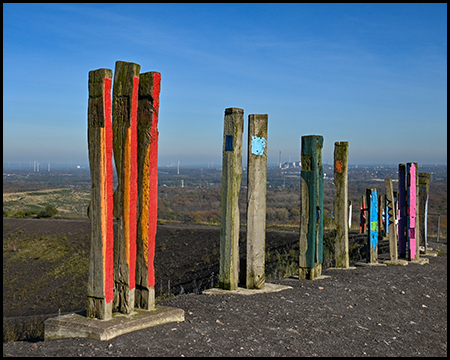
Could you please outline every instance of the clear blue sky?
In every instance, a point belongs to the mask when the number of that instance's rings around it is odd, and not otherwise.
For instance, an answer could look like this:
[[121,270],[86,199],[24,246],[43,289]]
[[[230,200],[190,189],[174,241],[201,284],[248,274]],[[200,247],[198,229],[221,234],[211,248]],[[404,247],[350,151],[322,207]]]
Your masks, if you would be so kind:
[[324,135],[323,161],[332,164],[335,141],[349,141],[349,164],[417,162],[424,164],[447,164],[447,4],[3,4],[3,162],[38,162],[88,163],[87,134],[88,71],[100,68],[114,69],[117,59],[141,64],[141,72],[156,71],[161,72],[159,166],[179,161],[183,165],[221,164],[224,110],[229,107],[243,108],[245,123],[243,159],[246,163],[247,123],[249,114],[269,114],[268,163],[276,165],[281,151],[283,161],[298,160],[301,135]]

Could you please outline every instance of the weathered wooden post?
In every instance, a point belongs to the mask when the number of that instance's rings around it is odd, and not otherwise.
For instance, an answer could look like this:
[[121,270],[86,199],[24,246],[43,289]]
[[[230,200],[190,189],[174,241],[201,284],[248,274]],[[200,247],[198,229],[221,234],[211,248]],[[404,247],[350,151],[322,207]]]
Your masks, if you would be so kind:
[[384,194],[380,194],[379,196],[378,194],[378,228],[379,236],[384,238],[386,231],[384,219],[385,213],[384,215],[385,201],[385,196]]
[[424,247],[424,253],[428,252],[427,251],[427,221],[428,209],[429,191],[431,174],[427,173],[419,173],[419,245]]
[[158,130],[159,100],[161,77],[160,72],[149,72],[140,74],[138,99],[137,122],[137,138],[138,142],[137,157],[138,183],[138,215],[136,249],[136,277],[135,306],[142,309],[151,310],[155,308],[155,282],[154,267],[155,241],[157,226],[157,211],[158,179],[157,175],[158,145]]
[[394,194],[392,182],[392,178],[386,178],[385,181],[386,203],[387,210],[386,219],[386,223],[388,223],[389,229],[388,233],[389,237],[390,255],[390,260],[393,261],[399,260],[398,259],[397,238],[395,230],[395,224],[396,216],[395,207]]
[[113,292],[114,285],[113,280],[113,246],[114,242],[113,223],[113,180],[112,153],[113,147],[111,117],[111,99],[112,69],[97,69],[89,72],[88,127],[88,146],[91,177],[91,200],[89,208],[89,215],[91,223],[91,242],[89,272],[87,294],[88,298],[87,311],[87,317],[102,319],[108,319],[112,317]]
[[348,141],[342,141],[340,142],[335,142],[334,155],[334,184],[336,187],[336,195],[334,201],[334,213],[336,230],[335,249],[336,268],[349,268],[348,228],[349,227],[348,214]]
[[366,225],[366,214],[367,210],[366,201],[365,195],[362,195],[360,199],[360,233],[363,234],[365,233]]
[[113,138],[114,158],[118,176],[118,186],[114,194],[114,215],[117,220],[118,228],[114,246],[114,276],[115,288],[113,312],[130,313],[134,310],[135,300],[136,235],[137,219],[136,215],[137,185],[137,115],[140,65],[133,63],[117,61],[115,66],[113,96]]
[[247,254],[246,285],[247,289],[265,289],[265,243],[266,221],[266,198],[267,176],[267,146],[268,118],[268,114],[250,114],[248,120],[248,152],[247,197]]
[[227,290],[237,290],[239,279],[239,208],[238,203],[242,174],[242,136],[244,128],[243,116],[244,110],[239,108],[225,108],[224,125],[223,152],[222,175],[221,214],[220,249],[219,288]]
[[398,226],[399,255],[400,258],[406,258],[406,245],[407,241],[406,236],[406,227],[407,223],[406,206],[406,183],[405,179],[406,175],[406,165],[402,163],[399,166],[399,171],[398,200],[399,215]]
[[391,178],[385,178],[385,185],[386,197],[385,195],[387,209],[386,214],[386,223],[389,227],[387,233],[388,233],[390,253],[390,260],[384,262],[385,264],[392,265],[407,265],[407,260],[398,260],[397,234],[396,229],[396,216],[397,212],[394,192]]
[[417,163],[407,163],[407,233],[408,255],[408,260],[419,260],[419,253],[417,233],[418,233],[416,225],[416,218],[418,214],[417,200],[418,184],[418,168]]
[[323,136],[311,135],[309,136],[302,136],[301,157],[302,168],[301,173],[301,214],[300,237],[299,250],[300,254],[299,259],[299,279],[313,279],[320,276],[322,271],[323,253],[323,171],[322,160]]

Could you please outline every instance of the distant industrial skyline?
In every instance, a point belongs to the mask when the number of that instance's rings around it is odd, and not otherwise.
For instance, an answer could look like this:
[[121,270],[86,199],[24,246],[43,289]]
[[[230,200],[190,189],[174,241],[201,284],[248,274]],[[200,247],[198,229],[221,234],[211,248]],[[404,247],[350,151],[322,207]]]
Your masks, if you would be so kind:
[[159,123],[159,167],[180,161],[180,166],[205,166],[213,163],[221,167],[224,109],[231,107],[243,108],[245,120],[243,162],[247,161],[247,123],[249,114],[268,114],[268,165],[277,166],[281,150],[282,162],[299,160],[300,138],[304,135],[324,135],[323,162],[332,164],[335,141],[349,141],[349,164],[393,164],[412,162],[423,164],[447,164],[447,4],[156,4],[90,3],[30,4],[10,3],[3,6],[3,162],[22,162],[59,163],[88,164],[87,133],[87,84],[89,71],[100,68],[114,69],[117,59],[141,64],[141,72],[159,71],[162,75]]

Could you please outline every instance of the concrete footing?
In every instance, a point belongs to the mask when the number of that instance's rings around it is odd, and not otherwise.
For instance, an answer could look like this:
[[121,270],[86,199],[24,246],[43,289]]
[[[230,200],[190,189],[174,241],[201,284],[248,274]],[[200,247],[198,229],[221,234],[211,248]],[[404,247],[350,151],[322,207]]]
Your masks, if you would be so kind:
[[425,264],[429,264],[429,259],[427,258],[420,258],[416,260],[411,260],[410,263],[422,265]]
[[371,262],[357,262],[353,264],[356,266],[386,266],[386,264],[385,263]]
[[82,337],[91,338],[99,340],[108,340],[120,335],[149,327],[171,322],[179,322],[184,321],[184,310],[161,306],[156,306],[155,310],[149,311],[137,309],[131,314],[127,315],[119,313],[113,313],[113,318],[106,320],[101,320],[87,317],[83,314],[79,313],[75,313],[48,319],[44,323],[44,339],[49,340],[65,338]]
[[326,269],[327,271],[330,270],[354,270],[357,268],[353,266],[348,266],[350,267],[337,268],[339,267],[331,267]]
[[290,286],[277,284],[265,283],[265,287],[262,289],[250,289],[239,287],[235,290],[227,290],[219,288],[214,288],[203,291],[203,294],[219,295],[230,294],[249,295],[265,293],[273,292],[277,292],[288,289],[292,289],[292,287]]
[[399,260],[385,260],[383,263],[387,265],[395,265],[404,266],[408,265],[408,261],[407,260],[403,260],[397,259]]

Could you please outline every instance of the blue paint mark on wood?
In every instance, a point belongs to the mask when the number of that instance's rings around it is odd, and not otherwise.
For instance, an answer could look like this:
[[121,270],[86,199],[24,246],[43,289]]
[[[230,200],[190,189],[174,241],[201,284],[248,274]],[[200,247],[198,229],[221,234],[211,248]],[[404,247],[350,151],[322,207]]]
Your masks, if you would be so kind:
[[233,136],[231,135],[226,135],[225,144],[225,151],[233,151]]
[[259,155],[263,155],[265,149],[266,143],[266,141],[264,137],[252,136],[252,151],[251,149],[252,154]]

